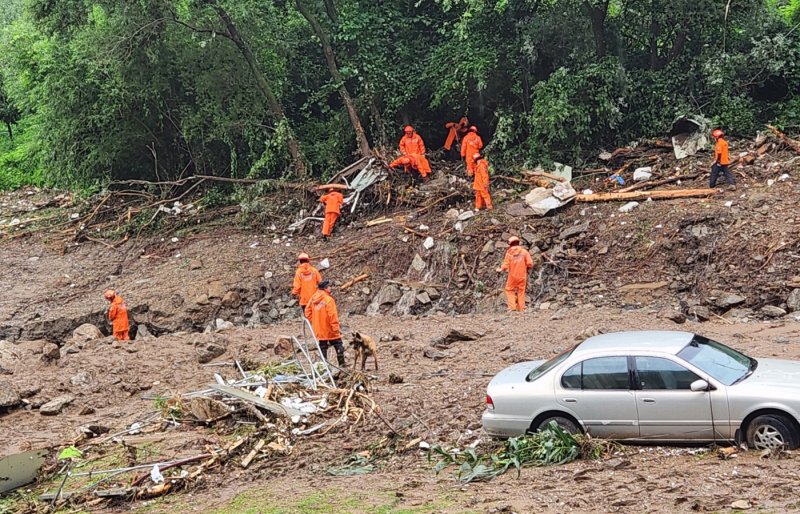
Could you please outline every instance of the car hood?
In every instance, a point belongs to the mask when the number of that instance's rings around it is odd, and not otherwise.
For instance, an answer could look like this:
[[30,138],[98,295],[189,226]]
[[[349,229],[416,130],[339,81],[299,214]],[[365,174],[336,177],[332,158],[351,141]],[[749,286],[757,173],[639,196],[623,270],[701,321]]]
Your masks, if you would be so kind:
[[800,362],[777,359],[758,359],[758,366],[752,375],[738,384],[744,389],[754,387],[771,387],[783,390],[800,390]]
[[534,369],[544,362],[544,360],[539,360],[535,361],[530,361],[520,362],[506,368],[499,372],[491,381],[489,385],[489,389],[500,387],[524,384],[526,376]]

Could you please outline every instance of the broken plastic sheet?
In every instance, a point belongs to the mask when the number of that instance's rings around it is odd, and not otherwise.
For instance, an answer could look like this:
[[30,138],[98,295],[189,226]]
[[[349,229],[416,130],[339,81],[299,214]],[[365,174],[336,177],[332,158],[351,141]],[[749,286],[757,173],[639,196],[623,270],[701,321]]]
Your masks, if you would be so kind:
[[524,199],[525,203],[533,210],[536,215],[543,216],[552,210],[563,206],[573,201],[576,196],[576,192],[569,183],[558,183],[553,189],[539,187],[534,189],[527,194]]
[[694,155],[700,150],[706,148],[709,142],[707,134],[709,130],[710,122],[701,116],[685,116],[677,118],[673,123],[669,135],[672,141],[674,153],[677,159],[682,159],[686,157]]

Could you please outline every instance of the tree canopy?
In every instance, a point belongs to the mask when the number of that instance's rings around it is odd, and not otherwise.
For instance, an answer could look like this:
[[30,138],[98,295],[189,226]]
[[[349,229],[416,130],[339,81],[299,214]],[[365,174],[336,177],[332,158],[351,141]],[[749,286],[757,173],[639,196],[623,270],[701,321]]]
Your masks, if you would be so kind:
[[[800,0],[137,0],[7,0],[0,8],[0,120],[8,129],[1,137],[9,140],[18,122],[27,167],[40,169],[48,182],[60,185],[95,183],[124,178],[166,179],[194,173],[255,178],[326,176],[372,148],[395,145],[404,123],[413,123],[434,150],[445,140],[444,123],[468,115],[490,143],[488,150],[493,162],[537,163],[554,159],[578,162],[599,150],[640,138],[663,136],[677,115],[702,114],[735,135],[751,136],[765,121],[790,129],[800,128]],[[0,141],[0,175],[4,174],[3,148],[19,153],[12,143]]]

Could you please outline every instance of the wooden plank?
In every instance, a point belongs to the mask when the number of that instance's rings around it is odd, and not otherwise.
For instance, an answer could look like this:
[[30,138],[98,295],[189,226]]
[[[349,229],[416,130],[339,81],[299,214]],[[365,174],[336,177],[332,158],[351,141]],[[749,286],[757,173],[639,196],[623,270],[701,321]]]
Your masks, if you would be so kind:
[[284,406],[276,402],[265,400],[256,395],[231,386],[216,384],[208,384],[208,388],[227,395],[250,403],[278,415],[289,417],[301,416],[304,414],[299,410]]
[[241,464],[242,468],[247,468],[258,453],[262,449],[265,444],[265,439],[260,439],[253,448],[248,454],[247,456],[242,459]]
[[599,193],[587,195],[579,193],[576,197],[576,202],[625,201],[655,199],[674,199],[711,196],[717,194],[718,190],[709,188],[704,188],[700,189],[661,190],[611,193]]
[[620,193],[629,192],[650,187],[654,187],[682,180],[688,180],[697,178],[701,174],[697,173],[696,174],[686,175],[676,175],[663,179],[652,181],[643,181],[621,189],[616,192]]

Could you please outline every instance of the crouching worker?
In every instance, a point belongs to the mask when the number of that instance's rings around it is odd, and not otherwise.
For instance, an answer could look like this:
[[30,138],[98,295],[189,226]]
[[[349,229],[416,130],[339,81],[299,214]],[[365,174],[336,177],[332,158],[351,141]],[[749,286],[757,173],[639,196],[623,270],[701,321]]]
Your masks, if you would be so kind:
[[402,156],[391,162],[390,168],[395,169],[402,166],[405,172],[410,173],[417,172],[421,176],[423,181],[426,182],[430,179],[428,176],[431,172],[430,164],[428,162],[424,157],[420,155],[411,154]]
[[110,302],[110,307],[108,313],[108,318],[112,323],[112,330],[114,338],[121,341],[129,341],[129,323],[127,306],[122,297],[116,294],[115,290],[107,290],[104,294],[105,299]]
[[328,347],[333,346],[336,352],[339,366],[345,367],[344,351],[336,303],[331,294],[331,285],[329,280],[324,280],[318,284],[318,289],[311,297],[305,311],[305,315],[310,321],[314,333],[319,343],[323,355],[327,361]]

